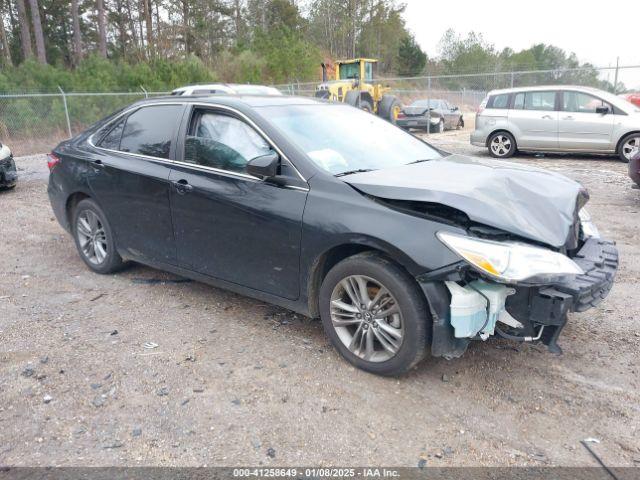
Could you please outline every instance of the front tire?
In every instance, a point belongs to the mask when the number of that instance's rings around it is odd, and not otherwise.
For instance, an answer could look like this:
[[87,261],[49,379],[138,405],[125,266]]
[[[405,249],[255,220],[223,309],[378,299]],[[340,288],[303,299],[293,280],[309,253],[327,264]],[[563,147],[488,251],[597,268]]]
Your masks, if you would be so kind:
[[76,246],[81,258],[92,271],[101,274],[108,274],[121,269],[124,263],[117,251],[113,232],[105,214],[94,200],[88,198],[79,202],[73,213],[73,234]]
[[320,312],[325,331],[334,346],[345,359],[358,368],[376,374],[388,376],[400,375],[414,366],[424,357],[430,336],[431,320],[424,296],[413,279],[400,266],[373,252],[367,252],[347,258],[332,268],[324,279],[320,291]]
[[621,140],[620,145],[618,150],[618,154],[621,161],[627,163],[636,155],[640,153],[640,133],[633,133],[626,136]]
[[517,150],[516,142],[513,136],[507,132],[497,132],[492,134],[488,140],[488,148],[490,155],[496,158],[508,158],[513,156]]
[[378,105],[378,115],[382,118],[386,120],[395,125],[397,121],[398,116],[401,110],[401,105],[397,98],[393,95],[383,95]]

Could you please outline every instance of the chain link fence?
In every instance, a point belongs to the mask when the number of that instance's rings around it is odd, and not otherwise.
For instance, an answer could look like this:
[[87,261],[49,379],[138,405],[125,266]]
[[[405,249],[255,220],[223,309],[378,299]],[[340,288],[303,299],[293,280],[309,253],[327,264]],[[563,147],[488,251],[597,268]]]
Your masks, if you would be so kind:
[[47,152],[60,142],[80,132],[95,122],[124,107],[138,100],[155,95],[163,95],[165,92],[147,92],[143,90],[138,92],[98,93],[69,93],[61,90],[57,93],[0,94],[0,143],[6,143],[11,149],[15,156],[27,155]]
[[[640,91],[640,65],[625,66],[594,68],[556,69],[452,75],[438,75],[414,77],[405,77],[377,79],[373,82],[390,88],[390,93],[398,97],[402,105],[407,105],[416,100],[441,99],[458,108],[464,114],[466,129],[474,129],[475,112],[489,91],[498,89],[542,85],[570,85],[589,86],[620,94],[629,91]],[[314,96],[318,82],[297,83],[275,85],[281,92],[289,95]]]
[[[139,92],[109,93],[72,93],[60,91],[56,93],[0,94],[0,141],[9,145],[16,156],[47,152],[60,141],[78,133],[96,121],[138,100],[150,96],[163,95],[167,92],[147,92],[143,88]],[[465,117],[466,129],[472,129],[476,110],[489,91],[494,89],[538,85],[557,85],[570,84],[595,87],[618,92],[640,90],[640,66],[543,70],[454,75],[441,75],[379,79],[375,82],[389,87],[391,92],[399,98],[401,103],[407,105],[418,99],[443,99],[458,107]],[[314,96],[318,82],[296,83],[275,86],[283,93],[289,95]]]

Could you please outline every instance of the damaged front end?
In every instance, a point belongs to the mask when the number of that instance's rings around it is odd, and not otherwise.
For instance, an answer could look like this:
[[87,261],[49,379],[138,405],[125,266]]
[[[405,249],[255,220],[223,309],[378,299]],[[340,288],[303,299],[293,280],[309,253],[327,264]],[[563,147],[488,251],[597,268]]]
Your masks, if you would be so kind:
[[566,323],[568,312],[581,312],[595,306],[605,298],[612,287],[618,264],[618,252],[613,242],[593,236],[584,239],[576,251],[566,256],[581,269],[579,273],[560,275],[546,283],[536,282],[522,282],[502,283],[481,273],[466,261],[462,261],[448,267],[417,277],[422,289],[429,302],[433,321],[432,344],[431,355],[452,358],[461,356],[472,339],[486,340],[489,336],[496,335],[515,341],[532,342],[543,342],[553,353],[562,353],[556,341]]
[[462,356],[470,341],[497,335],[517,341],[541,341],[552,351],[561,352],[556,340],[566,323],[568,312],[580,312],[597,305],[611,290],[618,264],[618,253],[614,243],[600,238],[584,207],[588,200],[588,192],[578,183],[564,176],[537,168],[450,154],[440,159],[394,168],[355,174],[349,177],[350,185],[372,200],[393,210],[440,224],[437,234],[437,245],[430,244],[435,253],[442,246],[457,256],[459,261],[419,275],[417,279],[429,303],[433,320],[432,355],[450,358]]

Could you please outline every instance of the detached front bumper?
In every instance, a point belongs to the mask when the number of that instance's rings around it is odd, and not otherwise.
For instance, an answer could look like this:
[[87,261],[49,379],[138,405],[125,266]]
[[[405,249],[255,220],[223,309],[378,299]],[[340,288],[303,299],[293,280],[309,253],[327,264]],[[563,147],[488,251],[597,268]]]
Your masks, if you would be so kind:
[[516,294],[507,299],[506,308],[509,313],[524,325],[528,333],[538,332],[541,325],[545,327],[541,340],[545,344],[553,351],[560,351],[556,341],[567,320],[567,312],[582,312],[598,305],[607,296],[613,285],[618,266],[618,251],[613,241],[596,238],[589,238],[573,258],[585,273],[559,283],[547,286],[516,289]]
[[640,153],[632,158],[629,163],[629,177],[640,187]]
[[427,117],[417,116],[414,117],[409,116],[405,117],[399,118],[396,121],[396,125],[400,127],[411,128],[425,128],[429,125],[429,121]]
[[11,187],[15,185],[17,180],[17,171],[15,163],[12,155],[11,155],[0,160],[0,187],[6,188],[7,187]]
[[[582,247],[572,258],[582,269],[585,273],[558,283],[542,286],[529,287],[517,286],[514,294],[507,297],[505,306],[507,313],[521,324],[521,328],[510,330],[500,323],[500,328],[506,328],[513,337],[538,339],[553,352],[561,352],[557,340],[567,321],[567,313],[572,312],[582,312],[596,306],[607,296],[613,285],[618,265],[618,252],[614,242],[592,237],[587,240]],[[441,279],[432,277],[425,283],[426,278],[419,278],[420,284],[428,300],[433,320],[432,355],[448,358],[458,357],[463,354],[472,338],[456,338],[451,323],[450,303],[451,297],[441,281],[433,281],[445,279],[454,280],[464,266],[461,262],[455,269],[443,272],[446,276]]]

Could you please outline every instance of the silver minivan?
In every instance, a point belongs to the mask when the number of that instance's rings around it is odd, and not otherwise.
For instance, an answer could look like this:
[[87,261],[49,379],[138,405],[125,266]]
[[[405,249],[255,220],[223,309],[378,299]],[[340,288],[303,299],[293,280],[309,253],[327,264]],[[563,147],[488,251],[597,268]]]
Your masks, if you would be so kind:
[[498,158],[507,158],[520,151],[570,152],[602,154],[617,154],[622,161],[628,162],[640,149],[640,109],[623,99],[604,91],[589,87],[569,86],[539,86],[491,91],[483,101],[476,115],[475,131],[471,135],[471,144],[478,146],[487,147],[490,154]]

